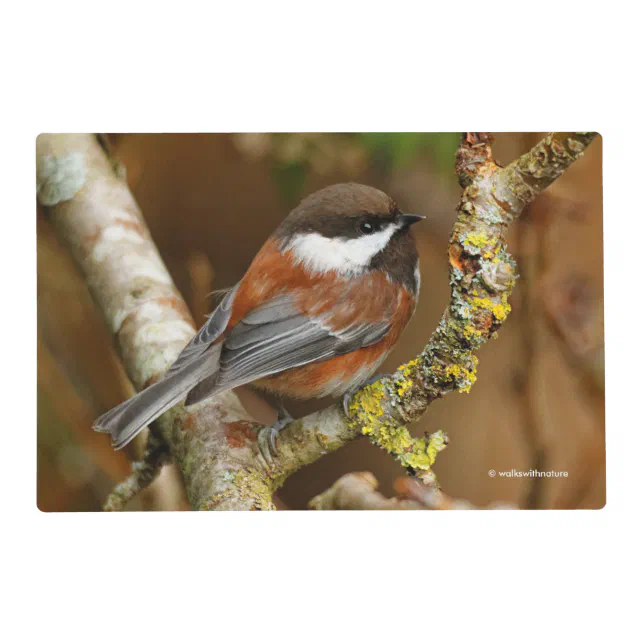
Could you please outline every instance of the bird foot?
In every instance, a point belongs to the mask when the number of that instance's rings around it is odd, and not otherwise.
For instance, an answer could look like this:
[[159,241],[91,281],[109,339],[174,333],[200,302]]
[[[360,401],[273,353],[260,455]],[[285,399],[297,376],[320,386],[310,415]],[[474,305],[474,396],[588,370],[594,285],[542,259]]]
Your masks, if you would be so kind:
[[277,455],[276,440],[281,430],[294,420],[280,400],[278,410],[278,417],[276,422],[259,430],[257,439],[258,441],[258,448],[262,456],[268,465],[272,465],[274,460],[273,457]]

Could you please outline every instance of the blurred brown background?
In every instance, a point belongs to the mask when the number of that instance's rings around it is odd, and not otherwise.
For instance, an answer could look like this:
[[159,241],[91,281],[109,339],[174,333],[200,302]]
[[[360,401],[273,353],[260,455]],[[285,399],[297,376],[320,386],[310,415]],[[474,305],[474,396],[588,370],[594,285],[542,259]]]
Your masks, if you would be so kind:
[[[601,508],[605,503],[605,478],[601,139],[596,139],[584,157],[534,203],[510,232],[510,249],[519,264],[520,279],[512,298],[513,312],[497,338],[480,351],[479,379],[469,395],[453,394],[433,404],[421,421],[411,428],[414,433],[444,429],[452,440],[434,467],[444,491],[480,506],[503,501],[525,508]],[[391,194],[405,211],[428,215],[428,220],[416,228],[423,280],[420,303],[415,317],[383,369],[388,372],[420,351],[438,322],[449,296],[446,247],[460,192],[452,167],[459,134],[400,134],[311,134],[109,135],[108,142],[123,168],[162,255],[198,322],[212,309],[212,290],[236,283],[272,229],[303,196],[325,185],[345,181],[365,182]],[[61,249],[46,218],[38,212],[38,507],[45,511],[98,511],[110,489],[130,472],[127,454],[111,450],[108,437],[90,431],[91,420],[132,393],[113,351],[110,338],[70,257]],[[385,494],[392,494],[392,481],[403,472],[391,458],[361,439],[294,475],[279,494],[281,507],[298,509],[347,471],[374,471]],[[179,482],[171,466],[166,468],[160,480],[130,505],[131,509],[186,509]],[[537,142],[542,134],[496,134],[496,160],[504,165]],[[488,470],[514,470],[568,471],[568,478],[512,479],[488,476]],[[289,404],[295,416],[320,404]]]

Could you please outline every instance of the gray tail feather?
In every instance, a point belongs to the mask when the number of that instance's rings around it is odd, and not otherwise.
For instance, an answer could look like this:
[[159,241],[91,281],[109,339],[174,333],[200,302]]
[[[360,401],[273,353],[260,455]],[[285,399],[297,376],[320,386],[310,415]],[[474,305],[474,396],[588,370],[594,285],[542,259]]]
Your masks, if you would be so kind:
[[120,449],[126,445],[145,427],[160,416],[171,407],[178,403],[195,385],[218,369],[218,360],[208,353],[199,357],[179,371],[164,378],[106,413],[96,420],[93,427],[96,431],[110,433],[112,438],[112,444],[115,449]]
[[219,374],[218,371],[203,380],[193,387],[187,395],[185,405],[190,406],[198,403],[218,393],[217,386],[217,382]]

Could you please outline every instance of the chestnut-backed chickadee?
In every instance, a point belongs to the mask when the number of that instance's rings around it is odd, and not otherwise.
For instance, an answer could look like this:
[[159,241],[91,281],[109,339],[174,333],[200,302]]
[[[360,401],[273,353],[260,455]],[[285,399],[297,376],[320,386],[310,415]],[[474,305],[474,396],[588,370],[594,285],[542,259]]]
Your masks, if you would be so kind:
[[[111,433],[114,447],[119,449],[133,439],[139,431],[186,396],[187,407],[216,394],[249,383],[279,395],[305,399],[350,393],[368,381],[393,347],[415,309],[420,283],[417,249],[409,227],[424,217],[402,213],[392,199],[378,189],[356,184],[339,184],[322,189],[301,201],[260,249],[243,278],[233,287],[161,380],[100,417],[94,424],[95,430]],[[284,423],[279,420],[269,431],[273,450],[276,433]]]

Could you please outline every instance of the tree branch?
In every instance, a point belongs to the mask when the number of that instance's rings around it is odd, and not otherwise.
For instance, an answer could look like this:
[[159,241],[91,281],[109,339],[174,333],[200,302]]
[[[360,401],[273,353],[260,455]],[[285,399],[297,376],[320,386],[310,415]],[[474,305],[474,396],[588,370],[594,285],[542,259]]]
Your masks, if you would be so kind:
[[348,473],[336,481],[332,487],[312,499],[309,503],[310,508],[316,510],[420,510],[425,508],[417,501],[394,498],[388,499],[376,491],[377,481],[371,472]]
[[[309,508],[316,510],[470,510],[479,509],[468,502],[451,498],[435,487],[426,485],[411,477],[400,478],[396,482],[396,490],[401,496],[388,499],[377,491],[377,480],[371,472],[358,472],[344,475],[334,483],[332,487],[312,499],[309,503]],[[495,504],[488,509],[516,509],[513,505]]]
[[103,511],[119,511],[124,509],[128,502],[155,480],[160,473],[163,466],[168,462],[169,456],[167,445],[154,433],[150,433],[143,458],[139,461],[132,463],[132,472],[126,480],[116,486],[103,505]]
[[[508,300],[515,279],[514,264],[504,247],[507,228],[530,202],[580,156],[595,135],[591,133],[553,133],[512,164],[502,169],[492,160],[491,137],[482,133],[467,133],[458,149],[457,170],[464,190],[449,246],[452,296],[439,325],[421,354],[394,373],[364,388],[354,396],[348,420],[338,404],[293,422],[279,434],[276,462],[268,466],[258,453],[255,430],[260,426],[250,418],[231,391],[187,410],[179,404],[154,423],[181,469],[191,505],[194,509],[273,509],[271,495],[291,473],[364,434],[427,482],[435,482],[431,468],[437,453],[446,445],[442,433],[414,439],[404,425],[419,418],[432,401],[452,391],[468,392],[476,378],[476,350],[498,330],[510,311]],[[89,135],[40,135],[37,144],[38,193],[64,243],[71,249],[113,334],[127,371],[138,390],[159,379],[194,333],[194,325],[155,248],[133,198],[95,138]]]
[[[185,303],[176,289],[152,241],[148,230],[120,172],[93,135],[44,135],[37,138],[37,185],[39,202],[44,206],[61,240],[72,253],[111,332],[128,374],[136,389],[140,390],[160,378],[194,334],[195,328]],[[273,484],[263,471],[252,426],[253,420],[245,411],[234,393],[230,392],[188,410],[179,404],[152,425],[170,448],[171,454],[180,467],[191,507],[195,509],[272,509]]]

